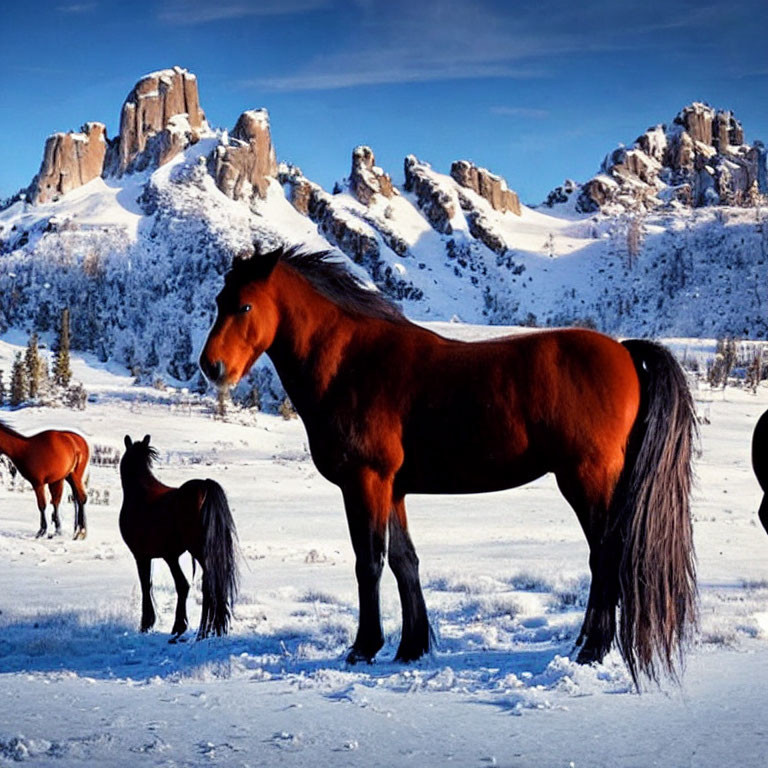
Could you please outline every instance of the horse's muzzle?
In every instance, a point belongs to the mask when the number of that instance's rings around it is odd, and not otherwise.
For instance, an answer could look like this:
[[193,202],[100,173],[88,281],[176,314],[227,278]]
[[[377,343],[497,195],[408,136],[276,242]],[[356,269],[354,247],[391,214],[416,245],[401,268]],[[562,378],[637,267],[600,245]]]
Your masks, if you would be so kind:
[[226,370],[223,362],[219,360],[213,363],[209,361],[207,357],[204,355],[199,359],[199,364],[205,376],[214,384],[218,384],[222,383],[225,377]]

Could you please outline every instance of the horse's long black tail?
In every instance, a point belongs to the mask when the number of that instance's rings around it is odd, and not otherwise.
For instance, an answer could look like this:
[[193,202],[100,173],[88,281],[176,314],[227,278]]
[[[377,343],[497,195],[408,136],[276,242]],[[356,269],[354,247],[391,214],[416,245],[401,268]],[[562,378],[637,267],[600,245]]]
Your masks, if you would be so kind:
[[683,371],[670,352],[658,344],[640,339],[623,342],[633,359],[641,384],[641,407],[629,441],[625,466],[612,501],[613,519],[619,527],[622,550],[619,571],[620,604],[619,649],[636,684],[640,674],[658,681],[659,671],[665,671],[676,679],[685,643],[696,621],[696,580],[689,498],[692,477],[691,468],[692,443],[697,432],[693,402]]
[[213,480],[207,479],[204,484],[206,494],[201,510],[204,533],[203,558],[203,607],[198,637],[205,637],[213,632],[218,636],[227,632],[232,615],[231,611],[238,592],[237,537],[235,526],[224,491],[220,485]]

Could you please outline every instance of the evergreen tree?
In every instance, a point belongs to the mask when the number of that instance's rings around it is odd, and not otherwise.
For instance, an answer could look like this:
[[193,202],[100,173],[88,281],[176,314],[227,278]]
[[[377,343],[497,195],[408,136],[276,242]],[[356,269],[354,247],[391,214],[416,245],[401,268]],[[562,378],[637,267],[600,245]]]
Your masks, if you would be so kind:
[[26,372],[29,399],[33,399],[38,396],[40,387],[40,358],[38,348],[38,337],[36,332],[33,332],[28,341],[24,361]]
[[26,373],[26,368],[23,361],[21,352],[17,352],[14,360],[11,375],[10,405],[15,407],[23,403],[27,397],[28,389],[28,383]]
[[59,333],[55,348],[55,356],[53,372],[53,377],[56,384],[66,388],[69,384],[72,374],[70,364],[69,350],[70,348],[70,312],[68,307],[62,309]]
[[0,369],[0,408],[5,404],[6,395],[5,391],[5,387],[3,375],[3,371],[4,370]]

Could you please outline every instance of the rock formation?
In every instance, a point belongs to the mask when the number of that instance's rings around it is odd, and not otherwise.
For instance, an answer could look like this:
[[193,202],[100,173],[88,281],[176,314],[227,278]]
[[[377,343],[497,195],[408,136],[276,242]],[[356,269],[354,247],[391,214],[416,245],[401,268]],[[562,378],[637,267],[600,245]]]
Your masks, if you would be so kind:
[[696,207],[713,204],[746,204],[759,192],[768,193],[765,153],[762,143],[757,142],[752,146],[745,144],[743,128],[730,111],[715,109],[706,104],[696,102],[683,108],[671,124],[652,127],[639,137],[631,148],[619,147],[606,157],[601,167],[601,172],[582,186],[576,207],[585,212],[608,209],[617,205],[624,208],[653,207],[673,201]]
[[48,138],[45,145],[44,155],[40,170],[30,186],[29,197],[33,203],[45,203],[82,185],[101,175],[107,148],[106,131],[104,124],[96,122],[88,122],[81,128],[81,132],[57,133]]
[[362,145],[355,148],[352,155],[352,167],[349,179],[350,190],[363,205],[370,205],[372,199],[375,194],[380,194],[390,199],[396,192],[390,177],[380,168],[375,165],[374,153],[370,147]]
[[200,135],[207,127],[205,116],[200,107],[196,76],[179,66],[149,74],[141,78],[131,91],[122,107],[120,126],[117,172],[122,173],[143,169],[151,164],[162,165],[187,146],[199,140]]
[[268,112],[264,109],[246,111],[241,114],[228,140],[216,147],[209,160],[209,168],[218,187],[229,197],[236,200],[249,199],[255,195],[263,199],[266,196],[270,178],[276,178],[278,174],[276,155],[271,139]]
[[519,216],[521,211],[518,195],[513,191],[509,189],[504,178],[464,160],[453,162],[450,172],[451,177],[460,185],[470,189],[488,201],[494,210],[504,213],[509,211]]
[[404,162],[405,182],[404,187],[406,191],[414,193],[417,199],[417,204],[433,227],[438,231],[444,234],[451,234],[453,230],[450,222],[456,212],[456,207],[454,199],[438,181],[431,175],[429,166],[420,162],[414,155],[408,155]]

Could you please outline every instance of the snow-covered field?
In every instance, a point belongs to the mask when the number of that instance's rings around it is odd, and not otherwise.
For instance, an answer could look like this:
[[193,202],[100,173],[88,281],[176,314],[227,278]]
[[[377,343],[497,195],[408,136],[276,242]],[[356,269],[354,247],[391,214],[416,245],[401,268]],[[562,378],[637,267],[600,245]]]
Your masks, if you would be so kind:
[[[77,358],[73,367],[93,398],[84,412],[30,408],[1,414],[13,426],[26,433],[50,426],[77,427],[96,445],[121,449],[124,433],[140,439],[147,432],[161,454],[156,473],[168,484],[208,475],[226,488],[239,530],[242,559],[242,590],[229,637],[168,645],[175,595],[167,567],[159,561],[153,570],[159,623],[150,635],[139,635],[139,586],[134,564],[119,535],[120,481],[116,466],[91,466],[90,489],[108,504],[87,504],[89,535],[83,543],[64,537],[36,540],[37,514],[31,489],[16,490],[4,474],[0,493],[0,764],[20,760],[29,765],[174,766],[205,765],[262,766],[764,766],[768,749],[768,539],[755,517],[761,495],[749,465],[751,429],[768,403],[768,387],[753,395],[737,390],[695,392],[703,422],[694,509],[701,596],[701,628],[679,688],[670,683],[637,695],[615,653],[600,667],[580,668],[567,659],[581,621],[588,583],[587,548],[576,520],[550,477],[509,492],[476,496],[416,496],[409,498],[409,516],[438,647],[433,656],[407,666],[393,663],[399,632],[399,605],[394,578],[387,572],[381,593],[386,643],[375,665],[348,667],[342,659],[355,631],[357,607],[352,555],[339,491],[321,478],[311,463],[301,422],[237,411],[225,422],[213,418],[211,404],[177,392],[134,387],[128,374]],[[199,573],[187,604],[194,629],[200,613]],[[0,368],[8,369],[16,338],[0,340]],[[66,534],[72,526],[72,505],[65,505],[63,517]],[[189,557],[181,563],[191,577]]]

